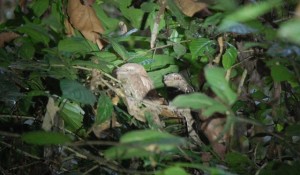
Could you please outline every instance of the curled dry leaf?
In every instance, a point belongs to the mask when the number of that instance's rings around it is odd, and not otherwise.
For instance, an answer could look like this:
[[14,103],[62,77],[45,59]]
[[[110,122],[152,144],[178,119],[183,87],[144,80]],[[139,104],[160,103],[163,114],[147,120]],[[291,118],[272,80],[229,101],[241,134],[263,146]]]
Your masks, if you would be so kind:
[[69,0],[68,3],[67,11],[69,18],[69,20],[73,27],[80,31],[86,39],[98,44],[99,40],[99,34],[103,34],[104,33],[104,29],[101,24],[101,23],[96,14],[93,8],[88,5],[86,5],[82,4],[80,0]]
[[175,0],[176,3],[183,13],[187,16],[191,17],[196,13],[205,9],[206,9],[207,5],[208,4],[201,2],[196,1],[198,0]]
[[20,36],[16,33],[12,32],[3,32],[1,33],[0,34],[0,48],[4,47],[5,43],[7,43],[17,38],[18,37]]
[[57,117],[57,112],[59,111],[59,107],[55,105],[54,99],[51,96],[48,100],[47,106],[46,107],[46,111],[45,115],[43,119],[42,128],[43,129],[46,131],[51,131],[52,127],[56,126],[57,123],[55,122],[58,120]]

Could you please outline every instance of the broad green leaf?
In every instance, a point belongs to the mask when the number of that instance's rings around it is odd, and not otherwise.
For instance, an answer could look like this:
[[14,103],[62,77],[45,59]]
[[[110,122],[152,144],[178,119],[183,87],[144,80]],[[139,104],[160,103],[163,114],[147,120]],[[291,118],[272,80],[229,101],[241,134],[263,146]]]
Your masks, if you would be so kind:
[[159,88],[164,87],[163,78],[163,76],[169,73],[171,73],[178,72],[179,70],[178,66],[174,65],[171,65],[167,67],[166,68],[157,70],[158,71],[148,72],[148,74],[149,76],[153,82],[153,83],[155,87],[155,88]]
[[173,65],[175,64],[175,60],[174,57],[167,55],[158,54],[158,55],[151,56],[150,54],[149,56],[137,57],[135,58],[130,60],[129,62],[133,63],[137,63],[143,65],[147,71],[153,70],[151,71],[166,67],[168,65]]
[[132,1],[133,0],[123,0],[121,1],[117,1],[117,3],[118,3],[120,8],[125,8],[131,5]]
[[224,113],[229,110],[225,106],[214,99],[202,93],[190,93],[192,94],[183,95],[179,95],[173,100],[171,104],[177,107],[186,108],[190,108],[198,110],[198,109],[202,109],[203,112],[201,113],[205,116],[208,117],[217,112],[220,113],[224,114]]
[[[215,6],[214,4],[211,8],[216,10],[218,11],[222,11],[231,12],[237,9],[238,5],[236,1],[237,0],[216,0],[212,2],[215,2]],[[211,2],[213,1],[208,1]]]
[[89,104],[93,105],[96,101],[96,98],[92,92],[85,87],[76,81],[74,80],[72,80],[65,79],[60,81],[60,88],[62,92],[64,98],[66,98],[72,100],[85,104]]
[[192,59],[196,59],[199,56],[205,56],[209,55],[210,56],[214,54],[216,50],[213,46],[216,44],[215,41],[210,40],[206,38],[200,38],[198,39],[192,40],[189,44],[189,48],[191,52],[192,56]]
[[118,57],[114,54],[110,52],[104,51],[102,51],[96,54],[96,58],[102,61],[111,62],[116,60],[117,58]]
[[63,107],[59,112],[59,114],[62,118],[64,121],[65,127],[71,131],[81,135],[85,135],[85,131],[82,127],[83,123],[83,116],[84,112],[78,104],[69,102],[67,101],[68,102],[64,102]]
[[49,36],[50,36],[47,32],[47,30],[42,26],[34,24],[26,24],[22,26],[18,28],[17,27],[17,31],[21,33],[24,33],[30,36],[30,37],[35,43],[39,43],[40,42],[46,45],[48,44],[50,40]]
[[149,13],[159,9],[159,5],[157,3],[149,2],[145,2],[141,5],[141,9],[145,12],[148,12]]
[[216,67],[205,67],[204,72],[205,72],[205,76],[208,83],[215,94],[226,103],[229,105],[231,105],[236,101],[237,97],[236,93],[231,89],[228,83],[225,78],[225,73],[224,69]]
[[254,168],[255,165],[254,164],[245,154],[243,154],[236,152],[231,152],[225,155],[225,161],[230,168],[235,172],[239,174],[247,174],[249,172],[249,168]]
[[[104,61],[98,60],[98,64],[97,64],[92,61],[75,60],[71,62],[71,64],[75,66],[76,64],[76,66],[80,66],[90,68],[101,70],[107,72],[111,72],[110,68],[107,66],[110,64]],[[94,57],[91,58],[94,59]]]
[[156,154],[160,152],[170,151],[176,149],[180,145],[184,144],[184,139],[176,136],[171,135],[171,134],[154,130],[141,130],[139,131],[134,131],[127,133],[121,137],[120,141],[120,145],[113,147],[105,151],[105,157],[111,159],[115,159],[117,158],[122,159],[126,159],[136,157],[136,158],[148,156],[152,154]]
[[280,5],[281,4],[281,0],[268,0],[266,1],[254,3],[250,3],[236,10],[232,13],[229,15],[225,17],[224,21],[228,21],[243,22],[253,20],[269,11],[273,8]]
[[300,44],[300,19],[293,19],[281,24],[281,25],[278,31],[278,35],[283,39],[285,39],[294,43],[299,44]]
[[111,118],[113,110],[113,105],[111,99],[103,92],[101,92],[98,100],[97,109],[97,115],[95,120],[95,124],[100,124],[104,122],[110,118]]
[[286,134],[290,136],[300,136],[300,124],[291,124],[293,125],[287,126],[286,130]]
[[192,94],[183,95],[179,95],[172,101],[172,105],[183,108],[201,109],[206,108],[206,107],[214,105],[216,103],[215,100],[202,93],[190,93]]
[[93,6],[92,6],[95,11],[98,18],[101,19],[101,23],[107,30],[106,29],[106,33],[108,29],[108,31],[115,31],[113,30],[117,29],[119,23],[119,19],[118,21],[117,19],[108,17],[101,6],[96,3],[94,3]]
[[293,76],[292,72],[288,70],[285,66],[281,65],[275,65],[271,67],[271,75],[274,81],[277,82],[287,81],[292,79],[293,77]]
[[222,13],[216,13],[206,18],[203,25],[204,27],[208,27],[213,25],[213,26],[218,24],[224,16],[224,14]]
[[171,166],[173,167],[169,167],[161,172],[155,174],[158,175],[188,175],[188,174],[183,168],[175,166]]
[[223,66],[225,69],[229,69],[235,62],[237,58],[237,50],[234,46],[230,45],[231,46],[227,49],[226,50],[222,57],[222,62]]
[[181,44],[178,43],[174,45],[173,48],[174,52],[176,53],[177,57],[179,57],[183,56],[186,52],[187,50],[185,46]]
[[133,8],[131,7],[129,8],[125,7],[121,7],[120,9],[124,17],[128,19],[129,20],[131,25],[135,28],[139,29],[141,27],[141,23],[143,18],[144,12],[142,10]]
[[115,51],[120,55],[123,60],[128,60],[129,58],[129,54],[125,48],[125,47],[116,42],[114,39],[109,39],[109,41]]
[[72,38],[67,38],[60,41],[59,41],[58,45],[58,49],[59,51],[70,52],[76,52],[74,53],[82,52],[86,53],[87,52],[91,52],[92,50],[92,49],[89,44],[88,41],[83,38],[75,37],[70,37]]
[[45,145],[55,145],[62,144],[66,143],[71,142],[71,139],[67,136],[61,133],[50,132],[40,131],[32,131],[34,132],[29,132],[24,134],[21,136],[22,140],[30,144]]
[[20,48],[18,50],[18,55],[23,58],[27,60],[28,60],[32,59],[35,53],[35,49],[32,43],[30,42],[24,42]]
[[141,141],[146,141],[144,142],[151,141],[160,141],[160,139],[177,139],[174,141],[182,141],[182,139],[180,138],[165,132],[162,132],[154,130],[138,130],[136,131],[132,131],[125,134],[121,137],[120,142],[123,143],[127,143]]
[[34,13],[37,17],[39,17],[44,14],[47,9],[48,9],[49,5],[49,0],[36,0],[35,2],[34,0],[32,7],[31,7]]
[[189,24],[185,18],[185,16],[180,9],[176,4],[174,0],[167,0],[167,4],[169,8],[172,13],[176,18],[180,24],[182,26],[180,27],[187,28],[188,28]]

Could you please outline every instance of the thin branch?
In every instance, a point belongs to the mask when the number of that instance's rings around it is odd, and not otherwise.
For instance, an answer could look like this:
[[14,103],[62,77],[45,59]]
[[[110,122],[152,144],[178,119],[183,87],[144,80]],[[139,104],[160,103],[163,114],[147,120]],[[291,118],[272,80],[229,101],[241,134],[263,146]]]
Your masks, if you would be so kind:
[[0,141],[1,144],[6,146],[15,150],[19,153],[24,155],[25,156],[32,158],[32,159],[41,160],[41,158],[36,156],[24,151],[17,148],[14,147],[16,146],[13,146],[10,144]]

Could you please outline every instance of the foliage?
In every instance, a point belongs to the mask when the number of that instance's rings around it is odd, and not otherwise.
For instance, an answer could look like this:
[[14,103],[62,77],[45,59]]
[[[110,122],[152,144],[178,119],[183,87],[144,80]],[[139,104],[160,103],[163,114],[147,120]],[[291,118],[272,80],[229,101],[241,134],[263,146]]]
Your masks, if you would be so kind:
[[[224,0],[194,2],[196,1],[167,0],[155,1],[123,0],[117,1],[99,0],[95,1],[87,0],[82,1],[85,12],[78,11],[79,17],[87,14],[94,15],[92,21],[76,21],[76,18],[70,19],[74,11],[67,9],[69,3],[78,0],[60,1],[39,0],[17,5],[14,11],[15,18],[0,23],[0,168],[3,173],[39,173],[38,164],[53,173],[92,174],[156,174],[161,175],[184,174],[295,174],[299,171],[300,103],[300,36],[299,3],[295,1],[267,0],[248,1]],[[197,134],[205,133],[209,140],[200,145],[188,137],[184,124],[178,119],[160,117],[166,124],[166,128],[160,128],[151,120],[143,122],[129,115],[120,90],[121,82],[115,78],[115,69],[126,63],[136,63],[143,65],[160,96],[170,103],[171,107],[188,108],[204,118],[194,116]],[[212,119],[219,116],[225,119],[224,127],[217,137],[228,134],[230,138],[225,156],[219,155],[209,137],[201,125],[201,120]],[[174,99],[169,97],[170,93],[163,82],[164,76],[175,72],[181,72],[196,92],[188,94],[176,92]],[[197,3],[187,5],[198,7],[196,15],[178,3]],[[97,20],[98,29],[88,27]],[[45,153],[50,149],[51,154]]]

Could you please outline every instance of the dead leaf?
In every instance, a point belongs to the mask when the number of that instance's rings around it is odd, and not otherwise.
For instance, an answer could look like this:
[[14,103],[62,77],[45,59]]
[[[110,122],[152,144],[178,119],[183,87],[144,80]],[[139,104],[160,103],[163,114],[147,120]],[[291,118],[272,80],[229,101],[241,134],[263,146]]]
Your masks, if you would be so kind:
[[21,35],[16,34],[18,33],[10,32],[4,32],[0,33],[0,48],[4,47],[5,43],[8,43],[13,40],[20,36]]
[[153,28],[151,33],[151,37],[150,46],[152,48],[154,48],[156,39],[159,31],[159,25],[162,17],[165,11],[166,5],[166,0],[161,0],[160,3],[160,8],[157,14],[154,25],[153,24]]
[[88,5],[86,5],[82,4],[80,0],[69,0],[68,3],[67,11],[69,18],[69,20],[73,27],[81,32],[84,37],[89,40],[93,42],[98,44],[99,40],[99,34],[103,34],[104,33],[104,29],[101,24],[101,23],[96,14],[93,8]]
[[196,1],[198,0],[177,0],[175,1],[178,6],[185,15],[191,17],[196,13],[201,11],[205,9],[206,9],[207,5],[208,4],[201,2]]
[[54,125],[55,127],[55,117],[57,117],[56,115],[59,110],[59,107],[55,105],[54,99],[50,97],[48,100],[47,106],[46,107],[46,111],[43,121],[42,125],[42,129],[46,130],[44,131],[49,131],[51,130]]

